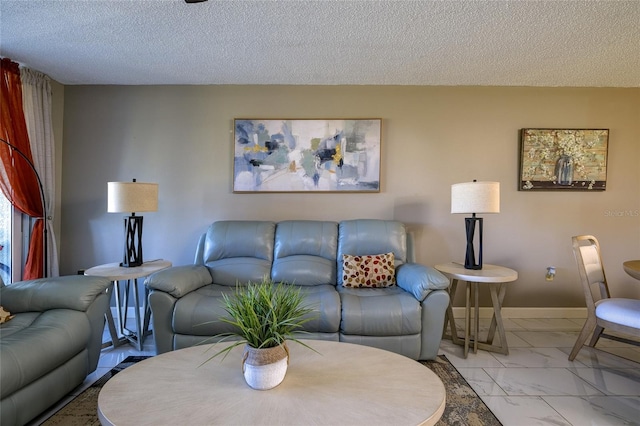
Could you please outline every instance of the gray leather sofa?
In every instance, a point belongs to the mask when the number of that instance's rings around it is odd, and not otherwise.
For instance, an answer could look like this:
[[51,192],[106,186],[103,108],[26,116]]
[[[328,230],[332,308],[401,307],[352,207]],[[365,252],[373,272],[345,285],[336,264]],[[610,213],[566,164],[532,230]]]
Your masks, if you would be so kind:
[[0,326],[0,423],[4,426],[25,424],[40,414],[83,382],[87,375],[96,369],[101,351],[104,317],[109,305],[111,282],[106,278],[79,276],[61,277],[17,282],[6,286],[0,282],[0,304],[15,317]]
[[[392,351],[414,359],[434,359],[437,355],[443,329],[445,312],[449,302],[447,278],[434,269],[413,262],[412,244],[404,224],[396,221],[362,219],[339,222],[317,221],[222,221],[213,223],[198,242],[194,265],[173,267],[153,274],[145,282],[150,291],[149,297],[157,352],[162,353],[216,340],[215,336],[230,331],[230,326],[217,320],[226,314],[221,305],[222,294],[234,292],[237,283],[258,282],[266,275],[274,281],[298,286],[305,295],[307,304],[316,308],[318,317],[305,324],[306,337],[368,345]],[[343,255],[376,255],[390,252],[394,253],[396,286],[380,288],[348,288],[343,286]]]

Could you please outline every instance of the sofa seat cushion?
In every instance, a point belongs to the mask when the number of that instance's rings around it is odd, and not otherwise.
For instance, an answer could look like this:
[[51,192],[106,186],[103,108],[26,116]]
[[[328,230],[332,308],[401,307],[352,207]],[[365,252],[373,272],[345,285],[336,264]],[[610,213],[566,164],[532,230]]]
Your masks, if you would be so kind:
[[305,297],[304,305],[314,309],[314,312],[310,315],[316,317],[303,325],[303,330],[312,333],[318,332],[323,333],[336,333],[339,331],[341,315],[340,302],[340,296],[333,285],[318,285],[314,286],[299,286],[301,292]]
[[376,336],[399,336],[417,334],[421,332],[421,305],[412,295],[397,287],[362,289],[352,289],[339,287],[342,308],[341,333],[349,335]]
[[32,312],[18,313],[9,323],[3,324],[0,328],[0,374],[2,378],[1,398],[8,396],[63,364],[85,349],[91,333],[90,323],[83,312],[64,309],[56,309],[43,312]]
[[[225,333],[233,332],[234,328],[230,325],[220,320],[221,317],[229,317],[224,308],[223,293],[232,297],[235,292],[235,287],[212,284],[198,289],[177,300],[174,310],[172,327],[174,332],[180,334],[202,336],[213,336]],[[340,298],[333,285],[319,285],[317,286],[298,286],[305,297],[305,304],[319,311],[310,315],[320,315],[304,325],[304,330],[310,332],[337,332],[340,324]]]

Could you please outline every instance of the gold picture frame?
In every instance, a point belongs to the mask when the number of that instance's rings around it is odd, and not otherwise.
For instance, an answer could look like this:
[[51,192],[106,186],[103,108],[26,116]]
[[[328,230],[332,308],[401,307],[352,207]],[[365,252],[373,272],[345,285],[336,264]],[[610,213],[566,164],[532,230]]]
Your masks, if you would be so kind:
[[604,191],[606,186],[609,129],[550,129],[526,128],[521,130],[520,147],[520,160],[518,190],[523,191]]
[[382,119],[241,119],[234,119],[234,148],[233,193],[298,192],[380,192],[380,176]]

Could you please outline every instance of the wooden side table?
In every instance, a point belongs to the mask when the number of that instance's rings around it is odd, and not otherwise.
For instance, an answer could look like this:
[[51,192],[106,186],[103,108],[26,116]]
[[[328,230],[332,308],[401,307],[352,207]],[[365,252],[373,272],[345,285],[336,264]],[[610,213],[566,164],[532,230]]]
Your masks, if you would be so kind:
[[[138,278],[146,277],[153,273],[172,266],[171,262],[163,260],[148,261],[137,267],[123,267],[118,263],[103,264],[86,270],[84,275],[106,277],[114,282],[114,291],[116,302],[119,333],[140,351],[145,337],[149,334],[150,308],[147,301],[148,290],[145,288],[145,298],[142,305],[144,316],[140,316],[140,303],[138,289]],[[132,281],[134,303],[136,330],[130,330],[127,326],[126,310],[129,306],[129,294]],[[113,345],[117,346],[120,340],[115,332],[109,309],[107,320]],[[124,281],[123,302],[120,301],[120,281]]]
[[[436,265],[435,268],[451,279],[450,294],[450,300],[445,321],[445,330],[449,321],[451,330],[451,337],[454,344],[464,344],[464,357],[467,357],[471,341],[473,345],[473,352],[477,353],[478,348],[508,355],[508,347],[501,312],[502,303],[505,295],[507,283],[514,281],[518,278],[518,273],[512,269],[494,265],[484,264],[482,270],[475,270],[465,269],[462,264],[452,262],[445,264]],[[479,327],[479,286],[489,286],[494,311],[486,341],[479,341],[478,331]],[[465,325],[465,340],[458,338],[453,313],[452,305],[459,279],[466,282]],[[474,320],[473,329],[471,325],[471,295],[473,291]],[[497,329],[500,339],[500,346],[492,344]]]

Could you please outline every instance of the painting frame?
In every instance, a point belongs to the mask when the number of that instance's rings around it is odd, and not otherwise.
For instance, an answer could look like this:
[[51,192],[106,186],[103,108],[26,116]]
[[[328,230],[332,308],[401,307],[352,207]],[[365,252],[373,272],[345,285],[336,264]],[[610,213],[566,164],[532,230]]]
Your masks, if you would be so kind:
[[563,129],[541,128],[523,128],[520,132],[519,169],[518,191],[606,191],[609,134],[609,129]]
[[232,188],[234,193],[380,193],[381,172],[382,118],[334,119],[281,119],[233,118],[233,171]]

